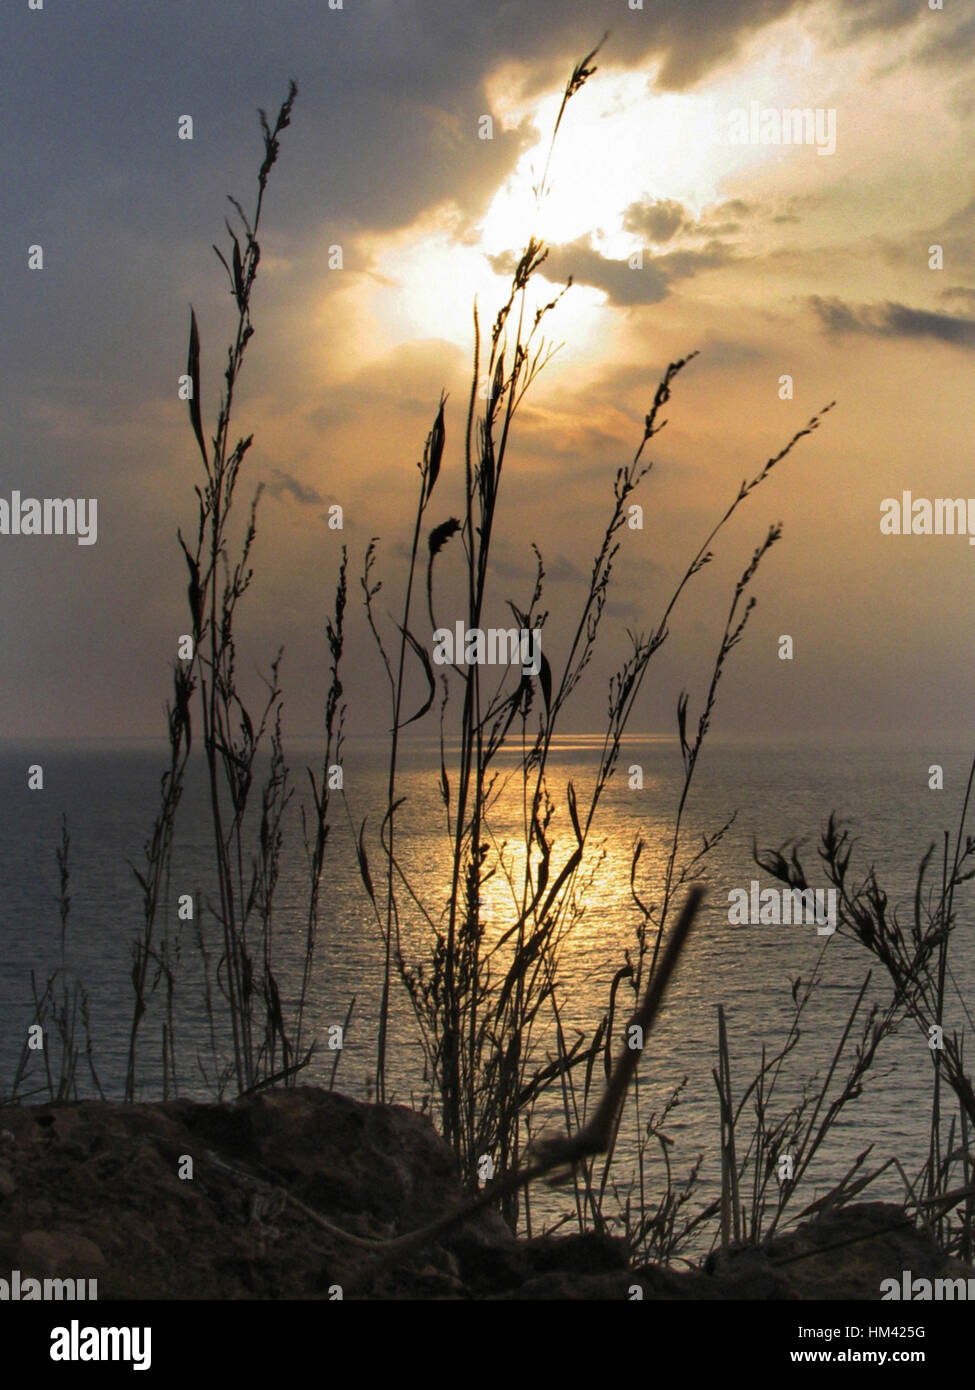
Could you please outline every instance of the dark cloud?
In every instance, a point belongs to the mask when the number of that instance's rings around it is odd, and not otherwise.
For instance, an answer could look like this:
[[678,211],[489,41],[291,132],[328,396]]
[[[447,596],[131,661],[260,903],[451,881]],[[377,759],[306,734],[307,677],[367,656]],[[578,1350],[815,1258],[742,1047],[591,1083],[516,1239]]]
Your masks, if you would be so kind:
[[782,199],[775,199],[766,209],[759,209],[757,205],[752,205],[753,212],[764,211],[766,218],[771,224],[786,225],[800,225],[806,215],[821,211],[829,205],[831,195],[826,193],[794,194]]
[[[285,132],[265,219],[266,248],[299,263],[317,245],[343,242],[350,271],[360,267],[355,234],[410,225],[424,209],[450,200],[467,221],[479,217],[533,135],[529,129],[504,132],[496,121],[493,140],[477,139],[478,119],[490,111],[484,82],[505,60],[523,63],[537,84],[558,82],[607,28],[612,32],[596,64],[641,70],[660,60],[659,87],[686,88],[731,56],[740,42],[791,11],[805,9],[806,0],[696,0],[692,6],[649,0],[639,12],[619,0],[349,0],[341,11],[330,11],[321,0],[225,0],[207,6],[191,0],[135,5],[129,0],[91,0],[40,12],[4,6],[0,32],[8,58],[5,80],[5,136],[0,162],[8,250],[2,255],[7,314],[35,325],[34,340],[73,358],[114,347],[120,361],[142,360],[149,391],[153,357],[137,344],[211,272],[208,245],[219,237],[227,192],[250,206],[261,145],[255,107],[262,104],[273,115],[292,75],[300,86],[291,129]],[[655,302],[665,286],[646,270],[641,281],[616,280],[620,302]],[[23,245],[45,243],[44,297],[21,271]],[[0,371],[18,372],[16,335],[7,335]],[[177,119],[193,115],[194,140],[177,140]],[[663,230],[675,212],[660,204],[647,215]],[[873,5],[873,24],[888,23],[888,7]],[[92,304],[87,287],[98,279],[99,303]]]
[[739,198],[735,198],[718,205],[718,210],[724,215],[729,215],[741,218],[746,218],[755,214],[758,210],[758,205]]
[[[612,303],[622,306],[655,304],[665,298],[676,281],[689,278],[701,271],[726,264],[734,258],[730,249],[720,242],[711,241],[702,249],[677,250],[655,258],[644,253],[642,266],[631,264],[629,259],[613,260],[604,257],[590,246],[588,238],[584,236],[575,242],[550,248],[542,269],[546,277],[555,282],[567,282],[570,276],[574,283],[595,287],[605,292]],[[492,266],[501,273],[509,273],[514,267],[513,257],[507,255],[490,258]]]
[[862,333],[881,337],[915,339],[919,338],[934,339],[953,346],[975,349],[975,319],[965,318],[918,309],[889,301],[882,305],[851,306],[837,298],[827,299],[811,295],[810,304],[828,331],[839,334]]
[[953,286],[941,292],[940,298],[947,301],[960,300],[975,308],[975,289],[959,286]]
[[847,333],[859,331],[867,331],[864,324],[855,311],[844,304],[838,298],[826,299],[814,295],[810,297],[810,304],[824,326],[828,331],[836,333]]
[[926,6],[922,7],[917,0],[858,0],[855,7],[843,7],[838,11],[843,22],[842,34],[855,38],[872,31],[891,32],[917,21],[920,13],[929,14]]
[[[712,242],[740,233],[743,222],[753,221],[763,210],[759,204],[735,197],[706,208],[696,220],[683,205],[675,200],[654,200],[632,204],[624,211],[623,228],[657,245],[676,240],[682,243],[682,249],[700,252],[699,241]],[[781,220],[799,221],[798,217],[790,212],[780,219],[773,216],[772,221]],[[713,255],[713,246],[709,244],[708,253]],[[763,209],[768,217],[770,209]]]
[[[293,75],[300,89],[287,151],[288,224],[299,231],[332,219],[378,228],[409,224],[423,208],[449,197],[469,211],[481,209],[529,140],[530,131],[495,132],[492,140],[478,140],[478,119],[489,112],[484,79],[506,61],[531,65],[536,86],[564,80],[574,61],[611,30],[598,62],[640,70],[659,60],[658,87],[685,90],[734,55],[740,43],[790,12],[806,10],[809,0],[646,0],[640,12],[614,0],[347,0],[343,10],[329,10],[321,0],[226,0],[206,5],[190,0],[133,5],[130,0],[88,0],[85,5],[59,7],[54,17],[5,7],[3,34],[7,51],[4,184],[8,218],[21,205],[51,217],[68,203],[85,207],[93,197],[106,215],[132,226],[149,218],[185,232],[188,214],[204,213],[195,171],[205,167],[221,191],[241,192],[258,141],[255,108],[260,103],[273,112]],[[895,5],[868,4],[860,26],[888,28]],[[185,112],[195,117],[194,141],[176,140],[176,119]]]
[[323,505],[326,499],[314,488],[302,483],[292,475],[274,467],[273,472],[273,481],[266,486],[268,491],[272,496],[281,497],[289,493],[302,506]]
[[556,281],[567,281],[571,275],[575,283],[592,286],[604,291],[612,302],[621,305],[654,304],[665,298],[668,292],[668,281],[659,269],[657,259],[645,255],[642,268],[633,268],[627,260],[618,261],[605,258],[592,248],[586,236],[571,244],[552,248],[543,268],[545,276]]
[[762,210],[758,203],[751,203],[739,198],[734,198],[705,209],[696,225],[689,221],[684,231],[693,230],[696,235],[712,238],[718,238],[734,235],[740,231],[742,222],[754,219]]
[[734,250],[717,240],[711,240],[701,249],[677,250],[657,259],[656,263],[669,282],[691,277],[704,270],[721,267],[728,264],[735,259]]
[[740,228],[740,222],[754,217],[760,210],[759,205],[739,198],[733,198],[706,208],[699,219],[695,220],[685,207],[675,199],[655,200],[631,204],[625,211],[623,217],[624,229],[658,244],[671,240],[679,235],[682,239],[706,237],[713,238],[737,232]]
[[681,229],[689,225],[691,220],[682,204],[670,199],[633,204],[624,212],[623,223],[624,229],[658,244],[669,240]]
[[[438,204],[455,206],[457,228],[471,227],[536,133],[525,127],[478,140],[479,117],[491,113],[487,82],[510,60],[534,92],[558,83],[607,27],[612,32],[598,66],[640,73],[659,90],[688,90],[783,16],[811,12],[814,0],[648,0],[636,11],[623,0],[345,0],[341,12],[318,0],[94,0],[31,11],[24,0],[0,6],[5,65],[0,173],[4,203],[2,380],[6,482],[54,496],[74,487],[103,499],[98,547],[2,548],[8,650],[24,657],[7,663],[0,686],[7,727],[34,734],[41,714],[50,728],[157,729],[157,688],[148,677],[155,661],[162,676],[173,631],[170,593],[181,594],[186,570],[173,537],[199,471],[177,382],[186,360],[190,301],[200,322],[205,419],[212,422],[223,377],[225,332],[234,307],[209,245],[223,242],[228,192],[251,210],[262,147],[256,107],[274,114],[293,76],[300,92],[270,185],[260,236],[264,257],[255,298],[256,337],[242,382],[240,428],[248,429],[254,396],[282,432],[270,491],[283,501],[268,520],[283,538],[270,578],[299,584],[334,478],[348,496],[345,527],[362,540],[414,495],[415,467],[443,385],[449,389],[450,448],[462,437],[469,354],[447,343],[410,344],[388,351],[381,329],[367,344],[374,361],[359,370],[359,339],[334,336],[321,302],[370,269],[368,234],[406,227]],[[728,202],[675,229],[641,272],[603,258],[586,243],[554,249],[551,267],[602,288],[619,304],[655,303],[682,279],[733,258],[724,236],[752,213]],[[614,476],[613,399],[598,422],[578,431],[579,462],[569,454],[576,414],[551,431],[553,458],[576,489],[553,488],[553,530],[564,508],[588,515],[582,450]],[[931,52],[970,43],[968,16],[953,28],[923,5],[825,0],[838,27],[851,12],[861,33],[913,22]],[[970,346],[970,320],[894,307],[867,311],[835,301],[847,314],[838,331],[938,336]],[[973,252],[971,207],[944,227],[945,283],[964,284]],[[133,635],[122,681],[83,684],[98,652],[116,651],[119,631]],[[627,407],[639,424],[654,397],[656,372],[634,368]],[[522,518],[539,511],[542,430],[519,494]],[[561,528],[551,549],[553,582],[586,558]],[[325,334],[316,407],[302,372]],[[348,438],[297,445],[287,437],[290,423],[311,442],[311,421]],[[293,353],[303,360],[276,416],[270,406]],[[346,281],[319,264],[333,241],[344,244]],[[270,635],[281,611],[258,593],[253,611]],[[651,225],[665,232],[675,214],[659,203],[645,211]],[[44,244],[44,272],[27,273],[25,247]],[[759,214],[801,215],[805,207],[762,203]],[[177,121],[186,113],[194,119],[193,141],[177,139]],[[461,476],[444,470],[439,499]],[[961,294],[941,306],[972,313]],[[82,686],[67,703],[63,694],[78,673]],[[367,337],[370,323],[348,320]],[[645,163],[634,150],[635,178]]]

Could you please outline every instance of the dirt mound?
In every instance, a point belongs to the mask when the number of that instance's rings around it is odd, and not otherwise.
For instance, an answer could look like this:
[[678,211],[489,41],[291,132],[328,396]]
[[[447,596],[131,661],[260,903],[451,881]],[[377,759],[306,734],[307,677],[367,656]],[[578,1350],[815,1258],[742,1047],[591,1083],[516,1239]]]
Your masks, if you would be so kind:
[[97,1298],[278,1299],[346,1297],[627,1299],[638,1285],[644,1298],[879,1298],[880,1281],[906,1269],[933,1278],[945,1264],[930,1238],[907,1224],[897,1207],[866,1203],[807,1224],[762,1251],[725,1251],[701,1271],[630,1270],[622,1242],[603,1236],[568,1236],[516,1241],[497,1214],[485,1210],[405,1262],[376,1269],[371,1243],[416,1230],[465,1201],[451,1153],[427,1118],[403,1107],[362,1104],[335,1093],[309,1087],[264,1093],[226,1105],[184,1101],[126,1106],[100,1102],[0,1108],[0,1278],[97,1280]]

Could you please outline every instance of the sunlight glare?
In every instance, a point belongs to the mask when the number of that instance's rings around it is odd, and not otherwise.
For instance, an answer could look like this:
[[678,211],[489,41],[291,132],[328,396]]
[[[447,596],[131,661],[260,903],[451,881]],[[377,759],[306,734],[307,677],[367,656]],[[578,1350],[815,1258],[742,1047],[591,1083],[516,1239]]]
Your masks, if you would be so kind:
[[[696,94],[653,94],[645,74],[607,72],[600,87],[586,87],[568,103],[548,173],[547,192],[536,215],[534,189],[542,175],[562,93],[548,94],[531,110],[530,123],[543,134],[522,156],[515,170],[496,195],[481,225],[482,244],[489,255],[517,248],[525,241],[525,229],[534,227],[536,237],[561,246],[588,235],[610,256],[624,256],[639,245],[636,238],[623,230],[623,215],[632,204],[651,199],[678,199],[694,213],[716,198],[719,169],[712,158],[713,102]],[[509,107],[506,120],[515,125],[530,114],[525,110]]]

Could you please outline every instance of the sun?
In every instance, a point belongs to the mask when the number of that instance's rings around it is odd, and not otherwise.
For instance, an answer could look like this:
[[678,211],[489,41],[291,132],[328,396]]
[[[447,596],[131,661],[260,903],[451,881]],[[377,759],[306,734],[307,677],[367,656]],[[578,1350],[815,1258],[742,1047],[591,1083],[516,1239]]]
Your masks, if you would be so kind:
[[[428,209],[414,225],[363,243],[373,261],[374,280],[369,311],[376,329],[374,349],[379,351],[412,338],[442,338],[466,347],[472,333],[472,301],[497,307],[509,293],[511,272],[532,237],[552,248],[580,243],[610,260],[624,260],[638,250],[654,253],[671,247],[649,241],[626,226],[626,213],[636,205],[664,200],[681,205],[691,220],[718,198],[723,165],[715,134],[718,123],[714,98],[705,94],[657,93],[647,72],[616,71],[600,66],[599,79],[580,89],[567,104],[554,149],[550,141],[563,96],[562,88],[522,98],[527,69],[501,68],[487,84],[488,103],[501,129],[529,128],[536,136],[492,198],[483,218],[471,228],[450,205]],[[586,354],[609,332],[612,310],[604,290],[576,282],[546,324],[554,334]],[[552,298],[564,285],[547,277],[544,264],[530,286],[528,313]]]
[[[613,258],[629,255],[641,242],[624,228],[624,215],[634,204],[665,199],[680,201],[693,216],[717,198],[720,170],[713,156],[714,111],[707,96],[655,93],[645,73],[601,71],[599,81],[587,85],[568,103],[548,167],[544,190],[539,187],[548,159],[551,133],[561,101],[561,92],[550,93],[526,106],[497,95],[503,125],[514,127],[526,121],[540,134],[494,197],[480,227],[481,245],[488,256],[516,250],[524,243],[526,227],[549,245],[566,245],[586,237],[603,254]],[[502,75],[488,92],[503,91]]]

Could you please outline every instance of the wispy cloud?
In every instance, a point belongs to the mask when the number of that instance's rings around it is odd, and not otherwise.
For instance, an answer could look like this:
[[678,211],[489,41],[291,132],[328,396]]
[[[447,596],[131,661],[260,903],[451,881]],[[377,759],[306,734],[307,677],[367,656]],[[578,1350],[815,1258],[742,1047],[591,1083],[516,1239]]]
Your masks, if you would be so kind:
[[824,298],[813,295],[809,302],[823,325],[829,332],[842,334],[863,333],[883,338],[934,339],[953,346],[975,349],[975,319],[918,309],[890,301],[880,305],[850,305],[838,298]]
[[270,494],[277,497],[289,495],[302,506],[322,506],[326,500],[318,490],[303,483],[292,475],[274,467],[273,472],[273,480],[267,485],[267,489]]

